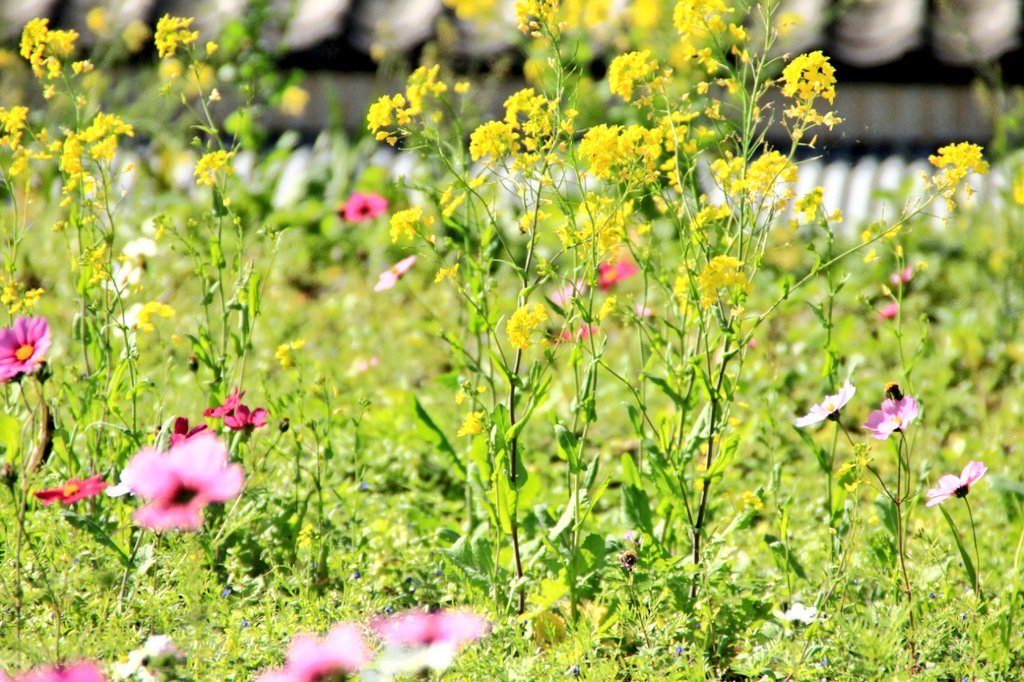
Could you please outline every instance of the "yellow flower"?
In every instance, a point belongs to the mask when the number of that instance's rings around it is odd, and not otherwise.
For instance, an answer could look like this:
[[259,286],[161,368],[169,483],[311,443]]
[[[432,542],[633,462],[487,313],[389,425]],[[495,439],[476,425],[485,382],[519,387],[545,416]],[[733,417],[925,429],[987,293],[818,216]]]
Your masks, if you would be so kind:
[[282,112],[286,115],[292,117],[298,117],[303,114],[310,98],[309,93],[303,88],[296,86],[287,86],[282,93],[280,107]]
[[279,345],[275,353],[275,357],[279,362],[282,368],[289,368],[294,366],[295,362],[293,352],[298,350],[304,347],[306,342],[304,338]]
[[709,261],[698,277],[698,287],[700,295],[700,303],[703,308],[707,308],[714,304],[718,298],[718,290],[723,287],[736,287],[744,291],[748,286],[746,274],[742,270],[743,262],[731,256],[720,255]]
[[2,127],[6,134],[0,138],[0,144],[5,145],[14,150],[19,148],[23,132],[26,126],[27,117],[29,112],[28,108],[24,106],[13,106],[10,110],[0,107],[0,127]]
[[414,239],[417,233],[417,226],[421,223],[425,226],[429,226],[433,224],[434,218],[430,216],[424,217],[422,207],[416,206],[411,208],[396,212],[390,218],[390,227],[389,234],[393,243],[397,243],[399,238]]
[[794,59],[784,68],[782,76],[783,82],[782,92],[786,96],[809,103],[819,96],[832,105],[836,94],[835,87],[835,69],[821,51],[815,51],[810,53],[800,55]]
[[0,303],[6,306],[10,315],[15,315],[21,312],[30,310],[34,308],[45,291],[41,288],[36,288],[26,291],[23,284],[14,278],[8,278],[0,294]]
[[741,496],[741,500],[745,509],[756,511],[760,511],[764,508],[764,504],[761,498],[757,494],[750,491],[744,491]]
[[605,319],[614,312],[617,302],[617,296],[609,296],[602,305],[598,313],[598,319],[603,321]]
[[606,254],[614,251],[624,236],[626,223],[633,211],[633,204],[632,200],[619,204],[611,197],[599,195],[593,192],[588,192],[578,207],[572,220],[556,230],[558,236],[566,248],[574,247],[587,249],[596,241],[596,255],[600,258]]
[[1012,192],[1013,200],[1016,204],[1024,206],[1024,168],[1018,170],[1017,174],[1014,179],[1012,187]]
[[524,33],[534,34],[544,26],[554,29],[553,23],[558,9],[558,0],[516,0],[515,5],[516,23],[518,30]]
[[457,17],[461,20],[472,20],[480,18],[493,18],[493,14],[495,7],[495,0],[443,0],[443,4],[453,9]]
[[[941,194],[946,200],[947,208],[951,211],[955,209],[956,204],[954,195],[960,185],[971,172],[983,175],[989,171],[989,165],[982,157],[983,150],[979,145],[963,142],[944,146],[939,149],[937,154],[929,156],[929,162],[941,171],[931,177],[930,182]],[[965,184],[964,188],[968,197],[972,196],[975,190],[969,185]]]
[[97,6],[88,11],[86,15],[86,25],[94,34],[101,35],[109,25],[107,10],[101,6]]
[[198,31],[187,31],[195,18],[172,17],[165,14],[157,23],[154,41],[158,49],[159,58],[165,58],[174,56],[179,46],[188,46],[195,42],[199,36]]
[[134,20],[123,29],[121,37],[130,53],[134,54],[142,50],[151,34],[151,30],[146,24],[140,20]]
[[476,128],[470,135],[470,157],[474,161],[484,157],[489,157],[489,165],[493,166],[494,162],[498,160],[508,153],[515,153],[519,136],[515,131],[513,126],[504,121],[489,121]]
[[612,93],[618,95],[628,102],[632,101],[635,87],[646,83],[651,75],[657,72],[659,67],[657,61],[651,59],[651,50],[630,52],[616,57],[609,66],[608,73],[608,79],[609,87]]
[[144,304],[135,304],[129,311],[127,317],[129,326],[133,326],[144,332],[151,332],[155,330],[155,326],[152,319],[157,316],[167,319],[174,317],[175,313],[174,309],[168,305],[157,301],[150,301]]
[[477,412],[471,412],[467,414],[461,427],[457,433],[457,437],[477,435],[483,431],[485,414],[482,410]]
[[36,18],[27,23],[23,31],[20,46],[20,55],[28,60],[36,77],[42,78],[45,70],[46,77],[52,81],[60,76],[62,66],[61,59],[70,56],[74,49],[74,43],[78,36],[76,31],[48,30],[48,19]]
[[530,347],[532,343],[530,337],[533,331],[549,318],[546,310],[542,304],[534,304],[531,311],[530,306],[525,305],[514,312],[506,325],[506,331],[510,344],[517,349],[524,350]]
[[194,176],[198,185],[203,185],[212,186],[216,184],[218,172],[223,170],[226,176],[234,175],[234,169],[230,162],[235,152],[230,152],[222,150],[218,150],[204,155],[200,158],[195,167]]
[[810,222],[814,220],[823,201],[823,186],[817,186],[812,191],[805,195],[795,202],[795,206],[796,212],[800,214],[801,218],[804,222]]
[[455,281],[459,268],[459,263],[456,263],[449,267],[441,267],[438,271],[433,282],[438,283],[446,279],[449,279]]

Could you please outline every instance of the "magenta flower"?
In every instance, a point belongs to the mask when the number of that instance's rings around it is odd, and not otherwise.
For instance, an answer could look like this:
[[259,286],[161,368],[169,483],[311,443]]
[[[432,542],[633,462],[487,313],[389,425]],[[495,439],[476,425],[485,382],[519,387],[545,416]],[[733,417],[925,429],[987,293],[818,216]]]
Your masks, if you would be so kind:
[[59,502],[64,505],[71,505],[78,501],[99,495],[109,484],[103,480],[103,475],[96,475],[84,480],[72,479],[67,481],[62,487],[37,491],[32,494],[45,506]]
[[256,682],[318,682],[322,680],[344,679],[345,675],[357,672],[370,661],[371,655],[360,630],[356,625],[349,623],[339,623],[330,630],[322,641],[314,637],[306,635],[297,635],[289,646],[285,668],[266,672],[258,678]]
[[568,329],[562,330],[558,337],[551,339],[551,343],[555,345],[563,343],[578,342],[589,338],[599,332],[600,328],[596,325],[583,325],[574,332]]
[[950,497],[965,498],[971,486],[981,479],[987,471],[987,467],[983,463],[976,461],[969,461],[963,469],[959,477],[954,475],[945,475],[940,478],[937,487],[931,489],[926,492],[927,502],[925,507],[931,507],[937,505]]
[[243,488],[244,473],[240,465],[228,463],[227,447],[213,433],[203,433],[171,447],[167,452],[160,452],[152,448],[144,448],[133,457],[124,473],[133,493],[147,500],[147,504],[135,512],[135,519],[140,525],[155,530],[175,529],[196,530],[202,526],[202,510],[209,502],[219,502],[235,498]]
[[812,406],[806,415],[797,419],[794,424],[800,428],[821,422],[827,419],[838,420],[838,414],[842,407],[846,405],[855,393],[855,387],[846,381],[837,394],[826,396],[823,402]]
[[199,434],[205,431],[209,428],[206,424],[201,424],[190,429],[188,419],[184,417],[176,417],[170,439],[170,445],[176,445],[190,439]]
[[881,321],[895,318],[899,313],[900,308],[898,303],[894,301],[883,307],[877,314],[877,319]]
[[204,410],[204,416],[214,418],[221,418],[233,413],[241,404],[241,399],[246,394],[237,387],[225,400],[223,404],[217,407]]
[[908,284],[912,279],[914,274],[914,270],[913,266],[907,265],[902,271],[894,273],[890,276],[890,282],[894,285],[898,286],[901,284]]
[[467,644],[479,639],[490,631],[490,624],[479,615],[469,612],[435,612],[409,611],[390,618],[377,620],[371,625],[386,644],[384,659],[381,664],[382,672],[390,673],[423,671],[427,669],[442,670],[450,666],[458,650]]
[[28,318],[18,317],[11,328],[0,328],[0,381],[5,382],[22,374],[29,374],[36,370],[43,361],[51,343],[51,335],[46,319],[39,317]]
[[881,440],[887,439],[892,433],[904,431],[906,426],[919,415],[919,407],[915,399],[911,396],[905,396],[898,399],[888,398],[882,402],[881,409],[871,412],[864,424],[865,428],[870,429],[872,437]]
[[268,416],[267,410],[263,408],[258,408],[252,411],[248,406],[243,404],[238,406],[233,413],[224,417],[224,423],[229,429],[237,431],[244,431],[251,433],[254,429],[266,425]]
[[354,192],[348,199],[340,211],[342,219],[349,222],[361,222],[371,220],[378,217],[387,211],[388,203],[386,199],[378,194]]
[[599,266],[598,285],[602,291],[608,291],[616,284],[624,280],[637,274],[639,270],[633,262],[625,258],[622,258],[614,263],[601,263]]
[[106,678],[96,664],[89,662],[80,662],[69,667],[59,666],[50,666],[37,668],[17,677],[13,678],[12,682],[105,682]]
[[410,256],[397,262],[390,268],[380,274],[379,279],[374,288],[374,292],[381,292],[392,288],[397,284],[398,280],[412,268],[416,261],[416,256]]

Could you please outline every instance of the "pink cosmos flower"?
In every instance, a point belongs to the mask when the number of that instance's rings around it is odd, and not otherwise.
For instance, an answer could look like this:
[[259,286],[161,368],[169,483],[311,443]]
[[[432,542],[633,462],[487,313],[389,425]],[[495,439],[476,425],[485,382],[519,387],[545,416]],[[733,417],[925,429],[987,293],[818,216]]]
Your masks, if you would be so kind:
[[397,262],[390,268],[380,274],[379,279],[374,288],[374,292],[380,292],[393,288],[397,283],[400,278],[412,268],[416,261],[416,256],[410,256]]
[[0,328],[0,381],[5,382],[22,374],[28,374],[36,370],[43,361],[51,343],[51,335],[46,319],[39,317],[28,318],[18,317],[11,328]]
[[620,258],[616,263],[603,263],[599,265],[598,285],[602,291],[608,291],[616,284],[624,280],[637,274],[639,270],[633,262],[625,258]]
[[919,407],[915,399],[911,396],[905,396],[898,399],[888,398],[882,402],[881,409],[871,412],[864,424],[865,428],[869,429],[873,438],[880,440],[886,440],[892,433],[905,430],[905,427],[919,415]]
[[185,441],[205,431],[209,428],[206,424],[202,424],[189,429],[189,419],[183,417],[176,417],[170,439],[170,445],[176,445]]
[[167,452],[160,452],[152,448],[144,448],[133,457],[125,471],[133,493],[146,499],[148,503],[135,512],[135,519],[140,525],[155,530],[173,529],[196,530],[202,526],[202,510],[209,502],[219,502],[235,498],[240,492],[244,483],[244,473],[240,465],[228,463],[227,447],[213,433],[201,433],[192,438],[173,446]]
[[895,318],[899,313],[900,308],[897,302],[893,301],[882,308],[877,314],[877,319],[881,321]]
[[388,203],[384,197],[374,193],[354,192],[348,199],[340,211],[342,219],[349,222],[359,222],[371,220],[378,217],[387,211]]
[[379,619],[371,624],[386,645],[385,655],[381,665],[383,672],[413,672],[427,669],[442,670],[449,666],[458,650],[467,644],[479,639],[489,632],[490,624],[479,615],[469,612],[442,612],[430,613],[419,611],[410,611],[385,619]]
[[890,276],[890,282],[894,285],[898,286],[901,284],[908,284],[912,279],[914,274],[914,270],[913,266],[907,265],[902,271],[894,273]]
[[826,396],[823,402],[812,406],[806,415],[797,419],[794,424],[798,427],[803,427],[818,423],[827,419],[837,420],[839,411],[853,397],[856,388],[847,381],[840,389],[837,394]]
[[572,299],[586,291],[586,285],[583,281],[578,279],[568,284],[558,291],[551,295],[551,301],[560,307],[564,308],[571,303]]
[[103,480],[103,475],[96,475],[84,480],[72,479],[67,481],[63,487],[37,491],[32,494],[39,499],[45,507],[58,502],[65,505],[71,505],[78,501],[99,495],[109,484]]
[[255,429],[266,425],[268,415],[268,411],[262,407],[252,411],[248,406],[243,404],[238,406],[233,413],[224,417],[224,423],[229,429],[237,431],[245,431],[250,433]]
[[285,668],[266,672],[258,678],[256,682],[317,682],[321,680],[344,678],[344,675],[357,672],[371,660],[371,654],[357,625],[349,623],[339,623],[330,630],[322,641],[314,637],[306,635],[297,635],[289,646]]
[[105,682],[106,678],[96,664],[86,661],[75,664],[70,667],[58,666],[50,666],[37,668],[15,678],[12,682]]
[[970,487],[983,477],[988,468],[982,463],[977,461],[969,461],[963,469],[959,477],[954,475],[945,475],[940,478],[937,487],[931,489],[926,492],[927,502],[925,507],[932,507],[951,497],[963,498],[967,496]]
[[241,404],[241,399],[246,394],[237,387],[225,400],[223,404],[217,407],[204,410],[204,417],[221,418],[233,413]]

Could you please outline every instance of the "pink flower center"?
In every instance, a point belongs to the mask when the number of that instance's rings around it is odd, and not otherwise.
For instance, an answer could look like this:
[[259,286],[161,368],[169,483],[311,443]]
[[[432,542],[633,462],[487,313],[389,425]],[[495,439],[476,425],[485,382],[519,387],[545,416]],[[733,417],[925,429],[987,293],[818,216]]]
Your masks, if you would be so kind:
[[15,358],[21,362],[27,361],[34,354],[34,346],[30,344],[23,344],[15,351]]

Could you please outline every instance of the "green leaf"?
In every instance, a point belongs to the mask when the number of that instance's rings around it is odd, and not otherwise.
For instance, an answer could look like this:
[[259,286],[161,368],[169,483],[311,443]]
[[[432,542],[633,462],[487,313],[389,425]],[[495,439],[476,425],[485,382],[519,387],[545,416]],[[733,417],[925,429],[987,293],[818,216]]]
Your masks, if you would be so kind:
[[560,423],[556,423],[554,428],[557,442],[557,453],[562,459],[567,460],[569,464],[570,472],[575,473],[580,470],[580,463],[578,457],[578,442],[574,434],[568,429]]
[[801,428],[793,427],[805,444],[813,453],[822,471],[828,473],[832,465],[828,460],[828,455],[824,448],[816,443],[808,432]]
[[969,553],[951,517],[944,507],[939,504],[939,509],[942,513],[947,523],[954,538],[966,571],[973,587],[978,587],[978,579],[977,572]]
[[623,477],[623,511],[627,524],[641,530],[648,535],[653,535],[653,524],[649,497],[643,488],[640,473],[631,455],[625,454],[621,457]]
[[21,438],[20,425],[17,419],[9,415],[0,415],[0,443],[5,447],[8,461],[14,465],[19,451]]
[[677,407],[685,407],[685,401],[681,395],[669,386],[666,380],[646,372],[642,375],[660,389],[666,396],[670,398]]
[[93,519],[70,511],[63,511],[62,516],[74,527],[80,530],[84,530],[91,535],[101,544],[113,550],[117,555],[123,566],[128,567],[131,563],[131,559],[103,530]]
[[731,463],[735,457],[739,444],[739,437],[736,433],[722,440],[717,454],[708,470],[704,475],[705,480],[712,480],[723,475],[726,469]]
[[413,396],[416,416],[425,430],[427,435],[433,434],[433,439],[431,439],[441,452],[445,454],[452,466],[457,477],[462,481],[466,481],[466,472],[465,465],[461,460],[442,430],[436,424],[427,412],[415,394]]

